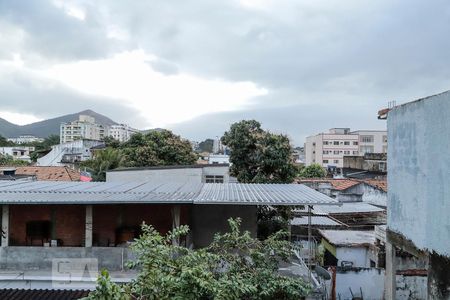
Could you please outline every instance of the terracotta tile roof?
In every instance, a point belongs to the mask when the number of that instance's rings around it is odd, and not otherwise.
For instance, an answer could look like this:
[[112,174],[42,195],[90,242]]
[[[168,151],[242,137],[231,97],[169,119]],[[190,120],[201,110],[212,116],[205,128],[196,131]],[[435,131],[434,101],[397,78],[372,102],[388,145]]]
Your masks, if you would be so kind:
[[335,179],[329,178],[331,179],[302,179],[297,181],[297,182],[302,184],[307,183],[327,183],[331,184],[332,188],[336,190],[342,191],[357,185],[361,183],[357,180],[347,179]]
[[22,167],[16,167],[16,174],[21,175],[35,175],[38,181],[80,181],[80,172],[74,170],[68,167],[50,166],[24,166]]
[[360,180],[363,182],[367,184],[385,192],[387,192],[387,180],[381,180],[371,179],[367,179],[365,180]]

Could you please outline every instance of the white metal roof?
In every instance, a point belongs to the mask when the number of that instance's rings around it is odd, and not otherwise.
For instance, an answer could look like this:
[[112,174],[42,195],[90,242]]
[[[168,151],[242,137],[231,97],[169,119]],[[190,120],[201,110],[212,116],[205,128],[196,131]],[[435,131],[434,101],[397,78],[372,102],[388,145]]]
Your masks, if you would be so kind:
[[[337,222],[326,216],[311,216],[311,223],[312,225],[321,226],[346,226],[341,223]],[[296,217],[291,220],[291,225],[294,226],[307,226],[308,224],[308,218],[307,216],[303,216],[301,217]]]
[[318,207],[314,209],[314,213],[320,215],[339,214],[362,213],[369,213],[382,212],[386,210],[364,202],[346,202],[339,206],[324,206]]
[[38,181],[5,181],[0,183],[0,204],[36,204],[40,203],[57,204],[98,204],[121,203],[165,203],[210,204],[262,205],[328,205],[339,204],[336,200],[303,185],[297,184],[273,184],[209,183],[186,183],[118,182],[60,182]]
[[364,246],[371,245],[375,243],[375,236],[374,231],[366,231],[344,230],[319,230],[320,234],[327,240],[332,244],[336,246]]

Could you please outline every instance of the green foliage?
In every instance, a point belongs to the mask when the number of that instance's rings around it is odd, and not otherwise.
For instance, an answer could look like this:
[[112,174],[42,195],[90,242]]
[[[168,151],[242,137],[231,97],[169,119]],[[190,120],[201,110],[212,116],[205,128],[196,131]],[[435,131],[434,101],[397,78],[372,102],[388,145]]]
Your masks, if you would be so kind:
[[160,234],[151,226],[143,224],[142,229],[142,235],[131,246],[137,259],[130,263],[130,267],[139,269],[138,278],[128,285],[119,287],[111,282],[108,276],[103,273],[99,279],[97,289],[89,295],[88,299],[144,299],[148,300],[165,299],[191,300],[204,299],[232,300],[237,299],[299,299],[309,293],[310,287],[300,278],[287,277],[279,274],[278,269],[279,262],[288,260],[292,252],[292,244],[285,240],[287,233],[281,231],[271,236],[266,241],[260,241],[251,237],[249,232],[240,232],[241,219],[229,219],[230,231],[224,234],[216,234],[213,241],[209,247],[195,250],[173,244],[172,241],[179,239],[186,235],[189,230],[187,226],[181,226],[164,236]]
[[41,142],[34,142],[25,144],[23,144],[27,146],[31,146],[35,147],[35,151],[33,151],[30,155],[31,160],[33,161],[37,161],[37,159],[41,157],[50,151],[52,146],[60,143],[60,139],[59,135],[50,135]]
[[7,155],[0,154],[0,166],[26,166],[30,164],[26,161],[22,160],[18,160],[14,159],[11,155],[5,154]]
[[201,142],[200,141],[198,148],[200,149],[197,151],[202,152],[207,152],[212,153],[213,151],[214,140],[212,139],[207,139]]
[[315,163],[303,168],[300,172],[299,176],[302,178],[322,178],[326,177],[327,173],[325,169],[319,164]]
[[132,135],[129,141],[123,144],[123,153],[125,157],[125,165],[131,167],[166,165],[184,165],[193,164],[197,161],[197,156],[193,151],[190,143],[179,136],[174,134],[171,131],[165,130],[159,131],[152,131],[144,135],[140,133]]
[[127,286],[120,286],[112,282],[110,278],[109,274],[106,270],[102,270],[97,280],[97,284],[96,289],[89,294],[88,297],[83,298],[83,300],[128,300],[133,299],[129,296],[130,292],[126,290]]
[[14,143],[10,141],[9,141],[4,137],[0,135],[0,147],[7,147],[14,146]]
[[244,120],[231,125],[230,130],[226,132],[222,138],[222,143],[230,148],[231,152],[230,159],[231,164],[230,171],[231,175],[236,176],[239,182],[250,183],[291,183],[295,177],[297,168],[293,165],[291,145],[287,136],[275,134],[263,130],[260,123],[254,120]]
[[92,175],[93,181],[106,181],[106,171],[117,168],[123,164],[123,157],[119,149],[107,148],[106,149],[100,150],[95,153],[93,159],[86,161],[81,163],[80,166],[87,168]]

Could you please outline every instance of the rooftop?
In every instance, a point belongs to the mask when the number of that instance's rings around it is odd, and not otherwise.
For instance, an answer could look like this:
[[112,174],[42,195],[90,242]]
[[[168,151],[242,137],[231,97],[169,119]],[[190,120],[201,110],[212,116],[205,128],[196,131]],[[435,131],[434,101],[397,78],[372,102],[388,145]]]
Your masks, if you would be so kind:
[[180,169],[195,168],[216,167],[229,167],[229,164],[194,164],[192,165],[175,165],[161,166],[141,167],[136,167],[120,168],[112,170],[108,170],[107,172],[116,172],[126,171],[147,170],[154,170],[175,169]]
[[347,179],[336,179],[330,178],[328,179],[302,179],[298,180],[298,183],[304,184],[311,183],[326,183],[331,184],[332,188],[335,190],[343,191],[359,184],[360,184],[360,182],[355,180]]
[[315,214],[322,215],[337,214],[341,214],[364,213],[369,213],[384,212],[385,210],[381,208],[375,206],[364,202],[349,202],[341,204],[343,205],[339,206],[324,206],[318,207],[314,209]]
[[374,244],[375,240],[375,235],[373,231],[365,231],[343,230],[319,230],[319,232],[322,236],[324,238],[330,243],[336,246],[369,246]]
[[[320,226],[345,226],[345,224],[343,224],[326,216],[312,216],[311,219],[311,225]],[[306,216],[302,216],[300,217],[294,217],[291,221],[291,225],[294,226],[307,226],[308,224],[308,217]]]
[[63,182],[41,181],[2,181],[0,185],[0,204],[117,204],[136,203],[209,204],[265,205],[339,205],[337,201],[304,185],[296,184],[252,184],[230,183],[175,183],[169,182],[165,183],[145,182]]
[[29,175],[36,176],[36,180],[47,181],[80,181],[80,173],[68,167],[58,166],[22,166],[20,167],[16,167],[16,175]]

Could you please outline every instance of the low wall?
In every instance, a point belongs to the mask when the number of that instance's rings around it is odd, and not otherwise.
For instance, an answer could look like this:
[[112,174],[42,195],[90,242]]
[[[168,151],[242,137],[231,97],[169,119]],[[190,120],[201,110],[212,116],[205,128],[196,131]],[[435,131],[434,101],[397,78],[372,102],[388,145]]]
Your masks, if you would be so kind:
[[355,297],[361,295],[360,290],[362,290],[364,300],[376,300],[383,299],[385,270],[384,269],[374,268],[359,268],[343,269],[338,267],[336,273],[336,298],[342,300],[353,299],[350,290],[351,289]]
[[126,262],[132,259],[133,257],[130,249],[119,247],[94,247],[90,248],[78,247],[0,247],[0,270],[51,270],[52,266],[52,259],[57,258],[98,258],[99,270],[104,268],[110,271],[118,271],[126,269]]

